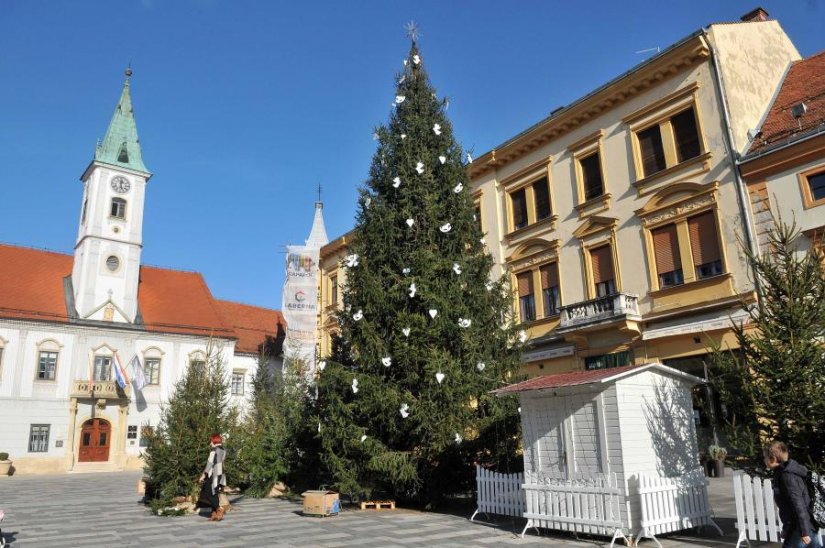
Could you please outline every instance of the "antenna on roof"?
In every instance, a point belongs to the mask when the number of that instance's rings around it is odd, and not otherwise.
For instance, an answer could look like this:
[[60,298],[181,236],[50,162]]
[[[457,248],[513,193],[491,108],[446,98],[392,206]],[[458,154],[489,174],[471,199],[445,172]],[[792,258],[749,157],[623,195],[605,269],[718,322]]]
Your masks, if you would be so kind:
[[657,54],[660,53],[660,48],[661,47],[657,46],[656,47],[648,48],[641,50],[635,52],[635,54],[640,54],[647,53],[655,51]]

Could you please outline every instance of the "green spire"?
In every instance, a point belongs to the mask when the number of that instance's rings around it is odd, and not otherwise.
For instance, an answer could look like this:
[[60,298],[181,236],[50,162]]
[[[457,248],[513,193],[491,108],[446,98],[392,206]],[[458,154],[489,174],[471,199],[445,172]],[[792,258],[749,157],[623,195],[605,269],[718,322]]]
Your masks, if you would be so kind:
[[130,78],[132,74],[131,67],[125,71],[126,77],[122,93],[117,105],[103,141],[98,143],[95,154],[95,160],[101,162],[147,173],[150,173],[143,162],[141,149],[136,127],[130,92]]

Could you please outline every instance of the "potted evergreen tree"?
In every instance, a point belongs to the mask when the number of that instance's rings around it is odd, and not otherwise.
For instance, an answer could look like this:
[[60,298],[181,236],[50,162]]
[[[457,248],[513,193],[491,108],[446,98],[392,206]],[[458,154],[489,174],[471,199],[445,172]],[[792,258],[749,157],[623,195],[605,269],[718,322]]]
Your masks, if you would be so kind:
[[0,476],[4,475],[8,475],[12,465],[12,461],[9,458],[9,454],[6,452],[0,452]]
[[714,464],[714,476],[718,478],[720,477],[724,477],[724,462],[727,455],[727,451],[726,448],[716,445],[710,445],[708,452]]

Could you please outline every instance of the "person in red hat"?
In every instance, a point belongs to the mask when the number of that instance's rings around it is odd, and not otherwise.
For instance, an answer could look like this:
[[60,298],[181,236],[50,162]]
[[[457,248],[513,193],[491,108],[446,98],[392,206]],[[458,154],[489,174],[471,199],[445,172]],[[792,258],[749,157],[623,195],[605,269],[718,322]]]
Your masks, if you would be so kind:
[[223,519],[224,515],[224,510],[220,505],[220,494],[226,486],[226,479],[223,470],[223,466],[226,453],[222,445],[223,441],[220,434],[213,434],[210,439],[211,452],[210,452],[205,469],[199,479],[201,486],[200,496],[196,504],[196,508],[210,508],[212,512],[209,519],[211,521],[219,521]]

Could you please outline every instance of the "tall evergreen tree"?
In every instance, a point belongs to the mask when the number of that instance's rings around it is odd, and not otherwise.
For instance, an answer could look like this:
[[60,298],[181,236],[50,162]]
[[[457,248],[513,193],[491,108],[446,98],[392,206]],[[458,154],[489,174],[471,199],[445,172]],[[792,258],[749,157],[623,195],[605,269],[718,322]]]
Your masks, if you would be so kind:
[[751,459],[754,464],[761,466],[761,444],[777,437],[788,443],[795,459],[820,469],[825,469],[825,356],[825,257],[815,248],[803,253],[798,249],[799,233],[795,226],[783,224],[780,220],[769,234],[769,252],[759,256],[749,255],[753,276],[757,284],[759,298],[755,304],[742,304],[749,317],[749,324],[735,326],[733,330],[739,347],[734,351],[717,348],[712,355],[711,375],[731,418],[728,431],[732,444]]
[[322,459],[338,489],[361,497],[390,496],[415,499],[433,506],[444,496],[472,486],[473,462],[492,462],[514,452],[519,434],[516,404],[512,399],[499,400],[489,392],[513,377],[519,366],[521,345],[512,311],[513,298],[505,278],[491,281],[492,259],[485,244],[469,191],[470,182],[462,150],[456,142],[446,113],[447,101],[438,99],[425,71],[423,60],[414,38],[400,74],[389,122],[376,130],[377,150],[360,196],[353,241],[343,265],[347,270],[347,283],[343,290],[344,306],[339,314],[340,336],[318,380],[318,411]]
[[[216,343],[210,341],[207,345],[206,360],[202,362],[191,362],[183,376],[176,384],[174,391],[161,411],[161,417],[157,427],[146,435],[147,446],[143,453],[148,498],[158,498],[167,500],[173,497],[193,494],[209,453],[209,437],[215,433],[225,434],[232,431],[237,423],[237,411],[229,405],[229,387],[220,350]],[[227,457],[227,477],[231,478],[232,459]],[[229,438],[225,446],[231,454],[232,442]]]

